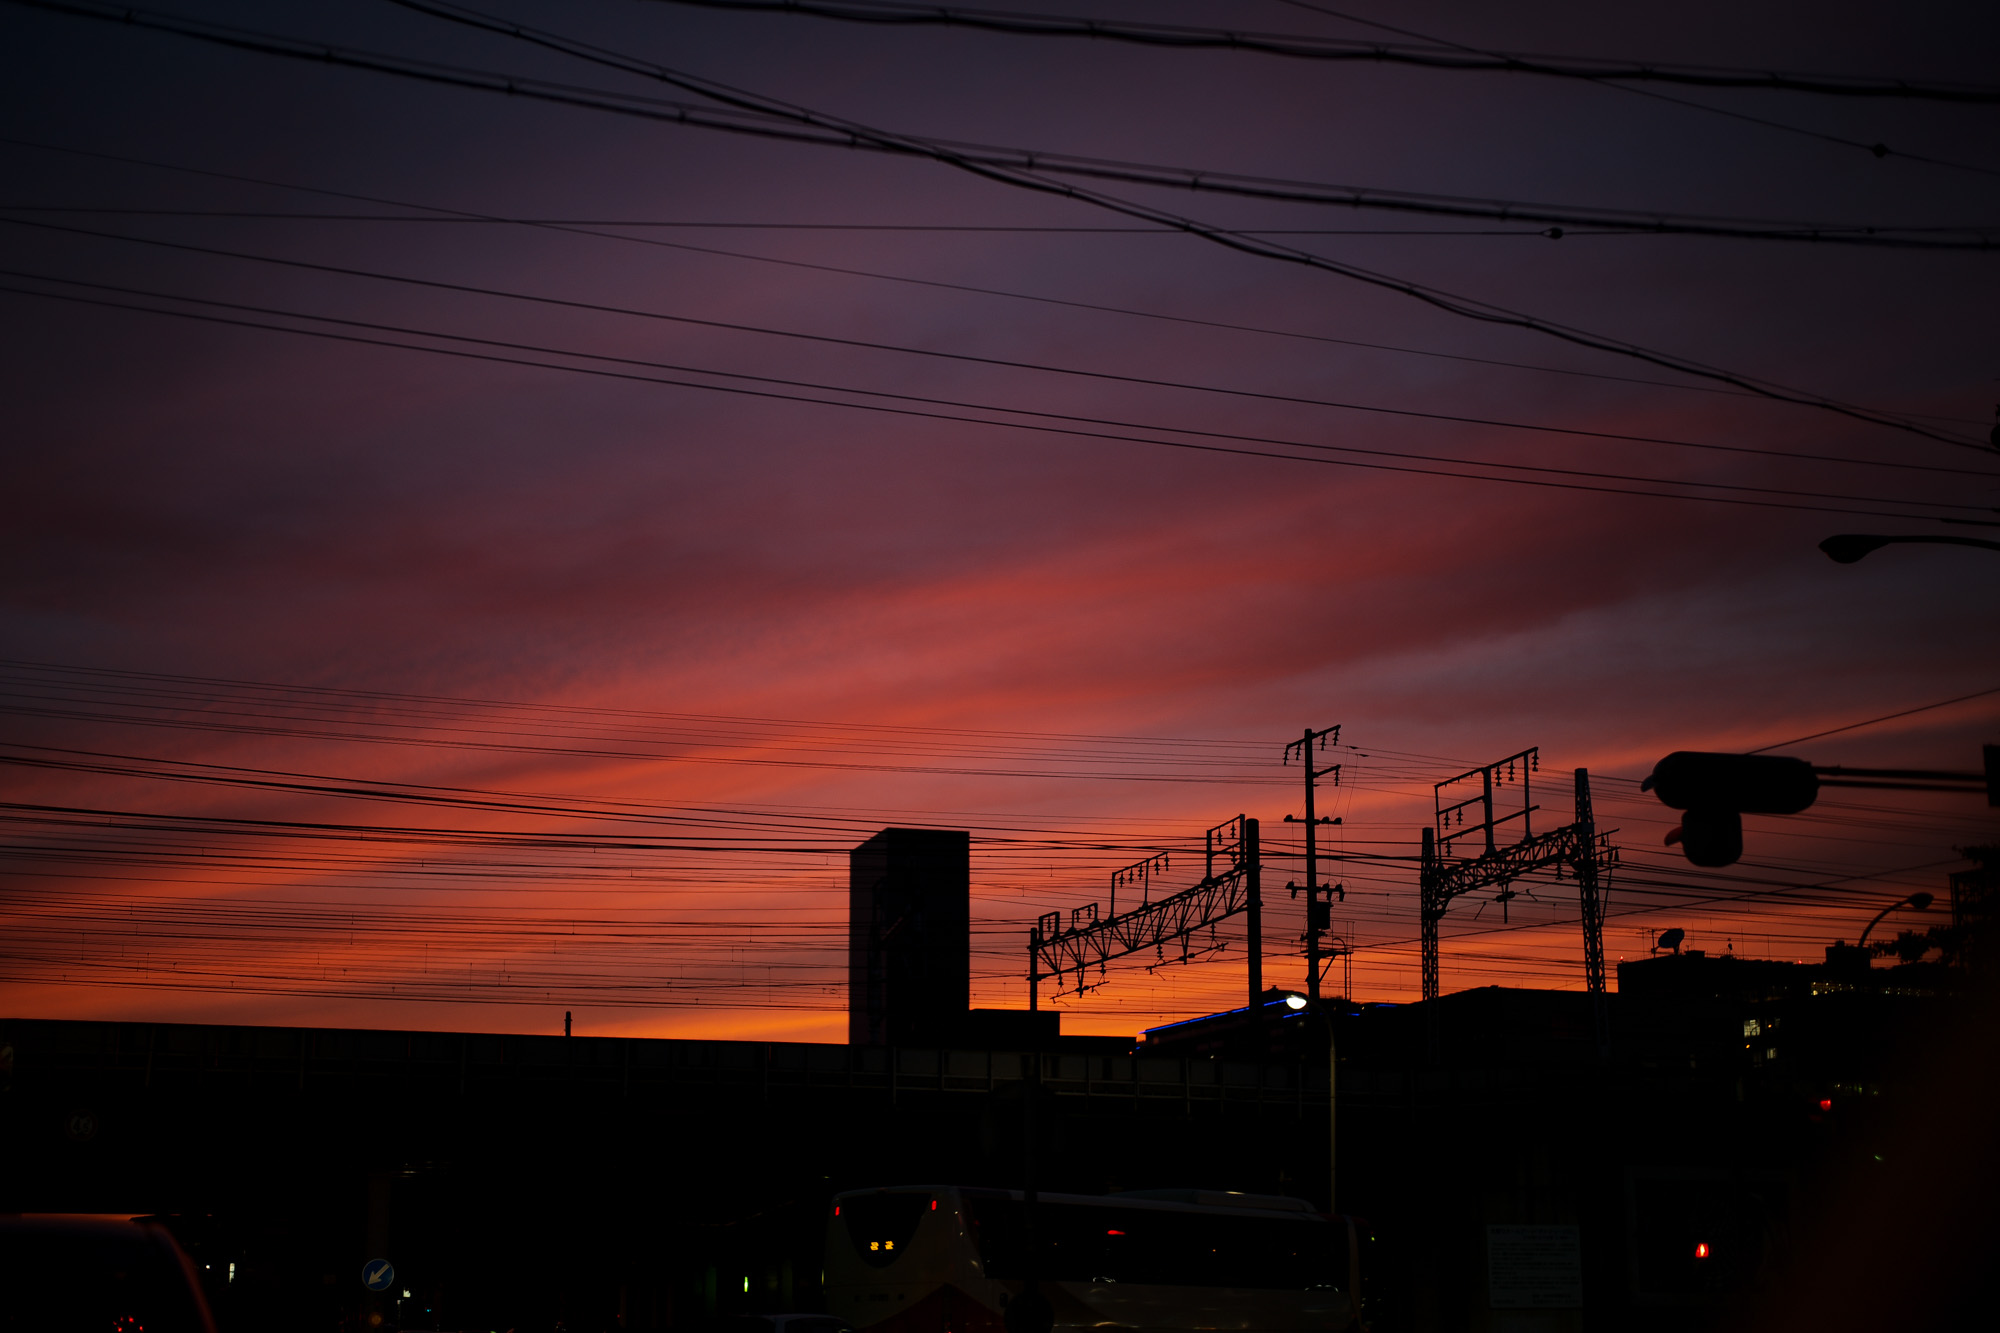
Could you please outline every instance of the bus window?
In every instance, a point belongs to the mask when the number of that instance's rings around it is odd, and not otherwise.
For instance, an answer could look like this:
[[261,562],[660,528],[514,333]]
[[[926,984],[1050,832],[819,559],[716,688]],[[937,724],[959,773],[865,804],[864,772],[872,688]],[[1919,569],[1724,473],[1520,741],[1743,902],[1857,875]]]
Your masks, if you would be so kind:
[[[1345,1229],[1314,1220],[1247,1217],[1177,1210],[1043,1203],[1036,1210],[1040,1278],[1053,1281],[1302,1290],[1315,1287],[1346,1287],[1347,1265]],[[985,1277],[1014,1280],[1024,1275],[1024,1209],[1020,1200],[967,1194],[966,1208]]]
[[932,1200],[928,1193],[880,1191],[872,1193],[843,1196],[840,1202],[840,1215],[855,1250],[862,1260],[874,1267],[885,1267],[894,1262],[906,1249]]

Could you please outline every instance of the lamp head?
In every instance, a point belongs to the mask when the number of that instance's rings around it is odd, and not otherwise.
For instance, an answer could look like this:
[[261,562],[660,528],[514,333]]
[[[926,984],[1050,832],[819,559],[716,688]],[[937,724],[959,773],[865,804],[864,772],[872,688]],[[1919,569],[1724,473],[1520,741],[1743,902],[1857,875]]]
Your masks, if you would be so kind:
[[1850,564],[1855,563],[1889,543],[1890,538],[1868,534],[1838,534],[1824,539],[1819,545],[1819,549],[1837,563]]

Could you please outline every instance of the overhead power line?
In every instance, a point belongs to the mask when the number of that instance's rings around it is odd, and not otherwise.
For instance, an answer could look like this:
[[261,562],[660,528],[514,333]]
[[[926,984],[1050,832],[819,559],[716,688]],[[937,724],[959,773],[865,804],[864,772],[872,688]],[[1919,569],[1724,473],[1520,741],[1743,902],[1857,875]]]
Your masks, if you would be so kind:
[[[772,813],[598,802],[631,810],[682,811],[663,838],[294,821],[78,807],[79,815],[25,809],[0,852],[9,884],[0,978],[14,984],[186,989],[468,1003],[582,1002],[607,1007],[679,1003],[704,993],[839,1002],[842,926],[829,912],[842,890],[827,861],[858,835],[838,827],[818,846],[813,812],[771,840]],[[1777,864],[1724,875],[1644,865],[1619,886],[1638,902],[1610,915],[1727,922],[1715,929],[1794,942],[1837,933],[1864,893],[1853,885],[1945,864],[1926,857],[1924,863],[1857,875]],[[980,836],[973,946],[976,985],[1010,972],[1021,923],[1096,880],[1106,841],[1094,837],[1032,844],[1027,854],[1066,877],[1038,895],[995,859],[994,839]],[[1452,930],[1453,962],[1464,974],[1545,983],[1573,967],[1550,902],[1529,920]],[[1357,875],[1350,865],[1350,939],[1364,947],[1374,975],[1401,964],[1412,942],[1402,937],[1407,891],[1401,876]],[[1139,994],[1093,1012],[1160,1012],[1218,990],[1217,978],[1179,986],[1134,978]],[[476,791],[327,778],[331,792],[286,783],[273,791],[396,799]],[[651,854],[671,842],[712,852],[677,889]],[[261,770],[133,759],[131,776],[256,775]],[[207,678],[83,671],[114,681],[205,690]],[[322,689],[295,692],[324,699],[452,701],[443,697]],[[569,797],[508,812],[584,818]],[[681,829],[698,824],[746,830],[707,847]],[[767,839],[798,851],[776,864],[761,850]],[[494,911],[483,895],[537,893]],[[631,905],[604,906],[600,894],[641,893]],[[612,710],[528,706],[591,715]]]
[[[1009,406],[714,369],[199,298],[143,293],[147,297],[316,322],[335,327],[314,328],[1,284],[0,292],[206,323],[672,387],[1011,430],[1225,455],[1552,489],[1788,510],[1986,525],[1990,507],[1954,501],[1891,499],[1902,511],[1856,507],[1886,503],[1878,497],[1591,471],[1313,442]],[[718,384],[646,374],[643,369],[710,376],[743,383]],[[886,400],[857,402],[752,385],[773,385]],[[447,348],[374,335],[391,334],[462,344]],[[45,279],[88,288],[126,290],[77,280]],[[959,414],[964,411],[1004,414],[1002,419]],[[1910,511],[1959,510],[1959,515]],[[1164,440],[1163,434],[1194,438]],[[544,355],[570,361],[539,360]]]
[[[1718,396],[1751,397],[1747,392],[1713,384],[1697,384],[1456,353],[1182,315],[782,257],[592,229],[592,224],[496,215],[376,195],[358,193],[10,137],[0,135],[0,143],[75,156],[319,196],[416,210],[442,221],[508,225],[822,273],[1226,331],[1517,370]],[[1984,426],[1985,420],[1909,411],[1891,414],[1904,419]],[[1121,229],[1166,235],[1157,228]],[[1259,230],[1245,234],[1277,234]]]
[[263,739],[327,741],[595,759],[987,777],[1277,784],[1261,754],[1238,743],[1144,738],[1081,737],[936,728],[814,723],[614,710],[597,710],[381,694],[355,695],[270,685],[169,683],[172,679],[0,663],[0,713],[23,719],[196,731]]
[[961,727],[899,723],[878,723],[672,711],[314,685],[8,659],[0,661],[0,671],[17,677],[5,684],[85,685],[123,696],[147,696],[204,708],[223,698],[246,697],[296,702],[332,709],[409,712],[431,721],[437,716],[497,712],[566,719],[578,725],[691,725],[736,731],[745,728],[772,728],[791,734],[827,731],[873,735],[900,741],[914,737],[956,745],[1030,743],[1069,746],[1078,754],[1103,754],[1107,747],[1213,750],[1262,761],[1268,748],[1262,741],[1219,738]]
[[458,6],[423,0],[394,0],[399,5],[475,29],[497,33],[597,65],[647,77],[742,112],[778,117],[844,135],[854,142],[921,156],[995,182],[1076,200],[1112,212],[1173,227],[1239,253],[1303,265],[1412,298],[1458,317],[1515,328],[1745,389],[1773,399],[1814,407],[1983,453],[1985,444],[1954,438],[1906,420],[1893,419],[1826,398],[1526,314],[1522,312],[1255,238],[1125,199],[1056,182],[1037,174],[1032,157],[1018,166],[998,166],[974,160],[952,145],[891,133],[688,74],[556,34],[504,21]]
[[[0,712],[21,718],[147,727],[256,737],[482,751],[487,753],[667,763],[810,769],[836,772],[1190,784],[1234,783],[1279,786],[1280,780],[1245,771],[1242,763],[1204,763],[1194,758],[1120,754],[1082,759],[1023,748],[997,754],[971,746],[941,763],[892,762],[898,751],[881,745],[793,746],[786,754],[725,743],[727,738],[578,735],[463,735],[472,728],[439,728],[443,735],[404,728],[367,730],[346,719],[270,719],[218,717],[206,709],[189,716],[155,715],[108,709],[13,703],[0,705]],[[859,750],[876,758],[837,758],[832,755]],[[936,747],[914,747],[936,756]]]
[[[218,247],[7,217],[0,207],[0,223],[335,275],[591,312],[985,366],[1297,405],[1626,443],[1805,461],[1999,479],[2000,473],[1988,470],[1743,446],[1326,399],[1164,379],[805,332],[418,277]],[[153,298],[213,304],[204,299],[0,267],[0,276],[76,285]],[[218,303],[231,308],[298,315],[294,312]]]
[[1308,60],[1402,64],[1440,70],[1504,72],[1593,81],[1661,82],[1693,87],[1778,90],[1831,96],[1923,100],[1976,105],[2000,104],[2000,88],[1993,85],[1640,61],[1478,51],[1449,43],[1412,45],[1025,12],[904,3],[899,0],[665,0],[683,6],[738,12],[777,12],[876,25],[958,27],[1022,36],[1085,39],[1181,49],[1230,50]]
[[[432,224],[494,223],[503,225],[562,228],[616,227],[633,229],[866,233],[1081,235],[1176,237],[1158,227],[1007,224],[787,222],[734,220],[714,221],[616,218],[459,217],[288,210],[212,209],[31,204],[0,204],[0,211],[11,213],[294,221]],[[1534,228],[1488,229],[1448,228],[1244,228],[1246,235],[1405,237],[1496,237],[1549,239],[1547,231]],[[1604,232],[1577,232],[1564,235],[1612,235]]]
[[321,686],[0,658],[0,670],[46,677],[71,676],[115,682],[129,689],[150,686],[185,688],[204,698],[212,691],[300,697],[350,706],[401,706],[518,711],[600,721],[778,727],[790,731],[801,729],[831,729],[899,737],[915,736],[948,738],[952,743],[1022,741],[1075,744],[1097,754],[1105,744],[1151,747],[1204,747],[1264,758],[1269,745],[1260,740],[958,727],[708,714],[501,699],[473,696],[426,694],[362,688]]
[[[1664,93],[1655,88],[1640,86],[1610,78],[1595,78],[1588,81],[1612,91],[1648,98],[1689,110],[1865,152],[1876,159],[1891,158],[1992,177],[2000,177],[2000,169],[1896,149],[1879,140],[1857,139]],[[1505,60],[1502,54],[1444,40],[1375,19],[1335,10],[1307,0],[1278,0],[1291,7],[1467,53]]]
[[[932,158],[947,149],[955,160],[982,167],[1060,175],[1278,202],[1500,221],[1546,223],[1561,233],[1599,231],[1870,247],[1979,252],[2000,251],[2000,222],[1965,225],[1850,223],[1744,218],[1501,200],[1269,177],[962,141],[889,134],[766,99],[767,109],[717,104],[715,92],[755,96],[683,74],[690,90],[712,102],[690,103],[328,44],[164,13],[92,4],[85,0],[3,0],[10,4],[105,20],[241,50],[699,128],[814,145]],[[659,80],[664,68],[458,7],[392,0],[426,15],[533,41],[569,55]],[[1162,231],[1185,232],[1185,221],[1163,214],[1141,217]]]
[[1880,723],[1927,712],[1968,701],[2000,694],[2000,685],[1943,700],[1840,726],[1783,741],[1768,744],[1746,752],[1755,754],[1876,725]]
[[[442,84],[694,126],[927,158],[994,182],[1083,203],[1176,230],[1239,253],[1296,264],[1409,297],[1443,312],[1482,323],[1509,327],[1744,390],[1769,399],[1818,409],[1957,447],[1985,452],[1985,443],[1953,437],[1913,422],[1699,362],[1225,229],[1128,200],[1049,179],[1036,173],[1051,168],[1034,154],[1018,153],[1019,162],[995,163],[948,143],[889,133],[673,71],[662,66],[466,10],[398,0],[399,4],[445,20],[512,37],[596,64],[652,78],[719,103],[737,116],[710,117],[692,109],[438,64],[350,51],[317,43],[143,11],[49,0],[6,0],[10,3],[137,26],[259,53],[394,74]],[[772,121],[791,121],[797,133]]]

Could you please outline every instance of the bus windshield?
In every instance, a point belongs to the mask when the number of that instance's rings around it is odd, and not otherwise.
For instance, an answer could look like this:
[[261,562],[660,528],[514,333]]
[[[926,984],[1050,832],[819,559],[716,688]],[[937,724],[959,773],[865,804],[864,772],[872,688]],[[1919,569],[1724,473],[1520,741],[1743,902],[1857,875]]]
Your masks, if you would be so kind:
[[[1339,1285],[1346,1266],[1339,1229],[1313,1218],[1251,1217],[1170,1209],[1041,1202],[1035,1211],[1040,1253],[1037,1279],[1051,1281],[1294,1290]],[[965,1197],[966,1214],[986,1278],[1018,1279],[1024,1276],[1024,1204],[1017,1199],[968,1191]]]
[[872,1267],[887,1267],[905,1251],[923,1216],[934,1204],[930,1193],[883,1190],[843,1196],[839,1205],[839,1214],[857,1254]]

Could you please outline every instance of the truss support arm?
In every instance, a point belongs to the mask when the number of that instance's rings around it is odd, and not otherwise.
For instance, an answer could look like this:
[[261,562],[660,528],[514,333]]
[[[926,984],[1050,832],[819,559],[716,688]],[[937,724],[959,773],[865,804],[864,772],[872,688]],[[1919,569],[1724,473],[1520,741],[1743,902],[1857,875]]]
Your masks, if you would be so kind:
[[1178,942],[1185,962],[1193,935],[1239,913],[1249,916],[1249,967],[1252,1008],[1261,996],[1261,885],[1258,820],[1240,816],[1209,832],[1207,855],[1211,873],[1193,887],[1116,916],[1099,918],[1094,904],[1074,910],[1066,927],[1059,912],[1042,916],[1029,936],[1031,1008],[1040,977],[1046,975],[1060,982],[1065,973],[1073,974],[1077,991],[1083,990],[1089,969],[1103,970],[1110,961],[1151,948],[1164,954],[1166,944]]

